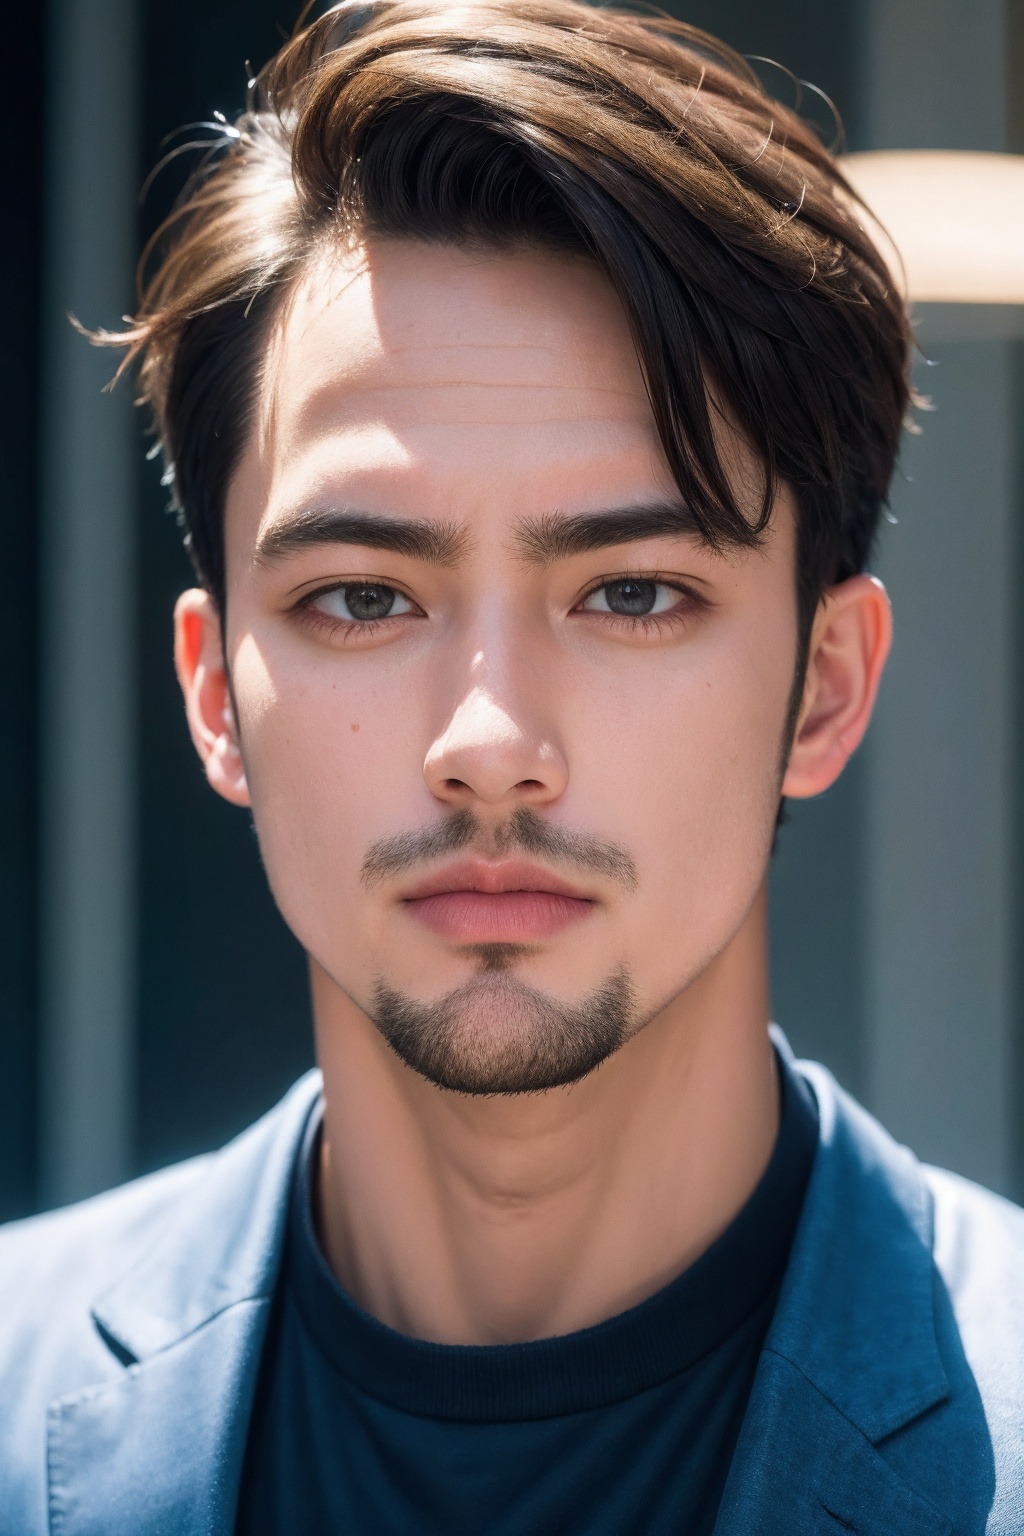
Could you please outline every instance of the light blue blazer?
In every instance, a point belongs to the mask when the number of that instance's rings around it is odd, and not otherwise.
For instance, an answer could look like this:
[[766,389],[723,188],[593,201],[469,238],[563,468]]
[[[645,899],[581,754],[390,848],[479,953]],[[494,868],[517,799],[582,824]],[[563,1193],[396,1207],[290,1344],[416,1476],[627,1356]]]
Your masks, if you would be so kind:
[[[954,1176],[922,1167],[816,1066],[799,1064],[820,1105],[820,1144],[780,1301],[764,1348],[716,1528],[716,1536],[955,1536],[1024,1534],[1024,1212]],[[3,1536],[230,1536],[264,1329],[281,1253],[286,1194],[304,1126],[320,1087],[313,1073],[300,1081],[278,1107],[226,1148],[67,1210],[0,1230],[0,1531]]]

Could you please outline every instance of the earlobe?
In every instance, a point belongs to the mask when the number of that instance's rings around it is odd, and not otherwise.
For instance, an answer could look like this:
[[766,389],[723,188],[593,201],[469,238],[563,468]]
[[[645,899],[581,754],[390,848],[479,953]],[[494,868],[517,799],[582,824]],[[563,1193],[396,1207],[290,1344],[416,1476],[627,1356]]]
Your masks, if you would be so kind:
[[802,705],[782,787],[784,797],[805,798],[821,793],[836,780],[863,737],[870,720],[892,636],[891,608],[884,587],[876,578],[861,574],[830,589],[821,600],[812,629]]
[[191,735],[211,786],[232,804],[248,806],[249,794],[239,743],[227,669],[224,656],[219,612],[209,592],[193,588],[180,595],[175,607],[175,663]]

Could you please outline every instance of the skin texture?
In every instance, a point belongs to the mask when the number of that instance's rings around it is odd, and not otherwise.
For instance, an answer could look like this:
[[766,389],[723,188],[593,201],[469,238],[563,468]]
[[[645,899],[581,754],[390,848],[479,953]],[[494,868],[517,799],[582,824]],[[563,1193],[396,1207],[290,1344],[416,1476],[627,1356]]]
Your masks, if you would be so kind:
[[[880,584],[864,575],[830,591],[816,614],[796,741],[780,768],[797,643],[793,502],[783,494],[761,549],[716,555],[684,528],[648,534],[588,550],[551,533],[586,514],[672,504],[674,497],[624,317],[606,279],[584,262],[537,252],[464,252],[401,241],[318,260],[291,296],[270,345],[257,420],[228,496],[226,655],[217,610],[203,591],[185,592],[176,609],[176,657],[193,737],[215,790],[253,812],[273,895],[308,954],[326,1109],[317,1216],[327,1257],[347,1290],[376,1317],[407,1333],[444,1342],[492,1343],[541,1337],[590,1325],[645,1298],[693,1261],[729,1223],[762,1175],[778,1129],[777,1087],[769,1042],[765,883],[779,795],[816,795],[836,778],[865,731],[890,639],[889,606]],[[628,993],[619,1048],[577,1082],[528,1093],[465,1093],[438,1086],[396,1056],[378,1028],[382,989],[420,1010],[446,1008],[455,1059],[480,1085],[534,1059],[556,1018],[583,1007],[618,978]],[[430,549],[385,548],[324,537],[323,522],[337,513],[430,526]],[[340,590],[362,580],[400,593],[393,615],[368,626],[346,618]],[[656,580],[658,613],[641,621],[608,611],[609,581]],[[756,496],[757,467],[725,423],[721,441],[736,484]],[[430,881],[455,869],[455,887],[519,884],[520,894],[430,896]],[[429,838],[459,815],[473,833],[463,846],[431,855]],[[512,831],[540,824],[542,852],[523,850]]]

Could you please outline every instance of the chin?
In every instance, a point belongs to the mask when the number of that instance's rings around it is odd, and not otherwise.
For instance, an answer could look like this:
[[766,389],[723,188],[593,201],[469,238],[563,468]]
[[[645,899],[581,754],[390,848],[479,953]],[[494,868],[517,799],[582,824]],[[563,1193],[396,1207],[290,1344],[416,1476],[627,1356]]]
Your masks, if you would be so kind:
[[626,970],[617,971],[576,1003],[566,1003],[524,983],[504,969],[487,971],[434,1000],[421,1001],[392,987],[383,977],[377,980],[370,1015],[377,1029],[402,1062],[434,1085],[451,1091],[475,1095],[518,1094],[544,1091],[582,1080],[618,1050],[638,1027],[634,991]]

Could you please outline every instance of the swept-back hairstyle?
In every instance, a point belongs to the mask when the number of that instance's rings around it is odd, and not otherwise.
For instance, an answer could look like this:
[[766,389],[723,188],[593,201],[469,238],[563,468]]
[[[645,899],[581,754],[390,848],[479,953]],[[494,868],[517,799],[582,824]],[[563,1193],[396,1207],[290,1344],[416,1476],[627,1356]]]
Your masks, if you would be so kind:
[[[124,333],[106,338],[140,361],[143,398],[149,403],[197,572],[224,612],[223,512],[227,487],[250,430],[268,332],[279,306],[316,251],[333,239],[412,238],[459,245],[540,246],[587,255],[607,274],[628,317],[667,462],[704,537],[715,547],[754,545],[763,534],[781,480],[793,487],[798,506],[798,600],[803,640],[824,587],[864,568],[892,472],[908,396],[909,331],[903,304],[883,261],[858,219],[856,199],[813,129],[767,94],[745,61],[711,36],[671,19],[559,0],[346,0],[296,33],[251,84],[246,110],[222,132],[218,152],[197,172],[143,259],[138,313]],[[737,422],[765,470],[758,514],[739,506],[715,445],[715,410]]]

